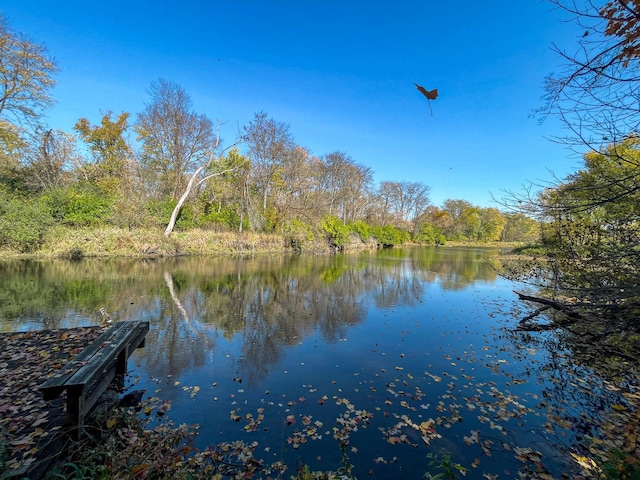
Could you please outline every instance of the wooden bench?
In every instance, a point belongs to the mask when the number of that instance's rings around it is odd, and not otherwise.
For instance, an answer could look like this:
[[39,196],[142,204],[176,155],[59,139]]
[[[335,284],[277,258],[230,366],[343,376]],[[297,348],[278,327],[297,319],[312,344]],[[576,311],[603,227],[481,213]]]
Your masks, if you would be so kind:
[[49,401],[59,397],[66,389],[67,395],[67,424],[73,428],[72,433],[76,439],[82,434],[85,418],[100,396],[118,374],[127,373],[127,359],[135,349],[144,346],[146,335],[149,329],[149,322],[141,322],[126,321],[116,323],[103,333],[80,353],[56,375],[48,380],[39,387],[45,400]]

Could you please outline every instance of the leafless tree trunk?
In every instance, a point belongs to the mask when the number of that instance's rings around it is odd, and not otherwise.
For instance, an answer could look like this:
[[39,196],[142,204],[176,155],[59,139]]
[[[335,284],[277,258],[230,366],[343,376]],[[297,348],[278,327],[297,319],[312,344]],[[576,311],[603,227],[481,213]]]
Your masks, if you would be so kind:
[[219,136],[217,133],[215,142],[206,163],[198,167],[191,176],[183,193],[177,203],[173,211],[169,222],[165,230],[164,234],[167,238],[172,233],[179,214],[193,189],[211,178],[225,174],[235,170],[235,167],[211,174],[199,179],[198,178],[202,172],[210,166],[215,158],[214,153],[219,145]]
[[[173,211],[169,222],[165,230],[164,235],[168,237],[172,232],[175,226],[176,221],[179,214],[182,209],[196,182],[198,176],[210,163],[210,161],[206,164],[198,167],[191,177],[182,195],[178,201]],[[198,184],[202,182],[197,182]]]

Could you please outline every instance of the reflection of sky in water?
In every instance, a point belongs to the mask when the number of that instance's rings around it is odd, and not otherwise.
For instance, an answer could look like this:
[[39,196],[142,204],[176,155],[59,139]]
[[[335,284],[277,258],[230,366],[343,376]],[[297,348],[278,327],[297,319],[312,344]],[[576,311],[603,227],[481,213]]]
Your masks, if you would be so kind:
[[[539,375],[548,356],[538,344],[538,350],[522,348],[505,338],[504,327],[513,327],[521,315],[513,314],[521,307],[512,291],[518,286],[496,276],[485,260],[487,250],[434,248],[391,251],[325,258],[257,259],[186,259],[146,264],[143,276],[135,264],[118,265],[106,282],[113,290],[94,288],[97,298],[84,297],[81,305],[69,300],[51,305],[51,310],[64,313],[63,327],[72,318],[88,319],[106,302],[115,319],[146,319],[152,323],[145,349],[136,351],[130,361],[131,371],[139,380],[135,387],[172,402],[170,417],[178,423],[200,423],[199,446],[234,439],[260,442],[255,454],[269,462],[284,458],[292,469],[297,457],[315,469],[337,468],[341,455],[331,431],[337,417],[346,410],[335,399],[346,398],[358,409],[365,409],[374,415],[371,425],[352,434],[348,454],[359,478],[395,478],[421,478],[428,468],[427,454],[445,448],[455,461],[469,467],[476,458],[481,463],[467,474],[467,478],[481,478],[484,473],[513,476],[523,464],[514,458],[513,448],[519,446],[541,451],[559,473],[556,438],[541,426],[548,421],[538,405],[548,384]],[[405,415],[415,426],[432,418],[441,437],[426,446],[419,431],[406,425],[396,428]],[[296,449],[287,441],[305,429],[304,416],[323,423],[316,433],[323,438],[308,439]],[[18,315],[11,323],[15,330],[40,324],[36,313]],[[265,416],[256,431],[246,432],[247,414],[256,419],[260,408]],[[87,264],[84,270],[68,265],[65,279],[86,274],[96,276]],[[64,298],[66,291],[44,283],[42,287]],[[294,415],[296,424],[284,424],[288,415]],[[414,445],[388,443],[399,438]],[[230,411],[242,418],[237,423],[231,420]],[[571,431],[561,441],[570,444]],[[475,430],[480,443],[470,440]],[[115,298],[124,298],[120,305],[113,304]],[[61,279],[60,271],[49,275]]]
[[[170,378],[158,394],[175,400],[170,414],[175,420],[201,424],[199,445],[237,438],[259,442],[258,455],[270,462],[284,457],[292,467],[297,457],[316,469],[337,467],[341,454],[331,432],[336,418],[345,410],[336,404],[336,398],[346,398],[358,409],[365,409],[374,414],[373,424],[352,434],[350,457],[360,478],[373,469],[377,478],[420,478],[427,470],[426,453],[445,448],[460,462],[468,466],[483,451],[476,445],[466,446],[462,439],[476,429],[483,432],[480,437],[491,443],[492,458],[484,457],[485,468],[469,472],[469,478],[480,478],[483,473],[516,472],[519,466],[512,453],[504,450],[502,441],[513,445],[514,438],[535,442],[539,450],[544,439],[530,435],[530,430],[539,428],[540,417],[533,413],[519,427],[512,413],[516,407],[494,395],[516,395],[513,400],[535,411],[532,394],[542,389],[534,383],[504,386],[511,379],[502,372],[509,369],[519,375],[523,370],[496,339],[496,328],[514,322],[508,314],[513,298],[513,284],[500,279],[492,282],[475,282],[471,286],[445,291],[438,282],[420,284],[416,294],[409,302],[377,307],[379,291],[370,290],[360,295],[366,314],[360,323],[340,330],[339,338],[328,341],[319,329],[281,349],[278,361],[271,365],[247,365],[241,331],[229,341],[218,337],[206,365]],[[431,418],[451,418],[455,411],[463,421],[445,421],[436,430],[443,435],[427,447],[416,430],[405,426],[400,430],[414,446],[389,444],[381,430],[393,429],[405,414],[417,425]],[[322,439],[309,440],[296,449],[286,441],[303,428],[302,415],[322,422]],[[495,422],[514,430],[505,435],[478,420],[478,403],[495,410],[505,409],[505,420]],[[257,432],[244,432],[245,415],[256,417],[262,407],[265,418]],[[296,415],[296,425],[284,425],[287,415]],[[189,394],[189,388],[198,385],[201,389],[192,399]],[[229,418],[232,410],[243,419],[236,423]],[[144,361],[136,373],[145,377]]]

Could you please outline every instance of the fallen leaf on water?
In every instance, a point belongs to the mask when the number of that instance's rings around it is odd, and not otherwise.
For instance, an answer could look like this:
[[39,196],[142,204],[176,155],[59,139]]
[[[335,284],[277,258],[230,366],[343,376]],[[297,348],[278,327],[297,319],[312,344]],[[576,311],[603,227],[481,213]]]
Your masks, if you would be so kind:
[[591,459],[587,457],[583,456],[580,456],[572,452],[570,455],[579,465],[590,470],[593,470],[598,468],[597,464]]

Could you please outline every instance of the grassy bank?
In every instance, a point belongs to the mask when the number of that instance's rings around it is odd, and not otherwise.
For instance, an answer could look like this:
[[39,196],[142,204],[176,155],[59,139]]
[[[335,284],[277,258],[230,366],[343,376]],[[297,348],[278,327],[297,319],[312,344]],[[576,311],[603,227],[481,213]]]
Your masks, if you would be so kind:
[[472,247],[487,248],[491,247],[496,248],[511,248],[513,249],[524,246],[524,242],[501,242],[497,241],[491,242],[465,241],[447,241],[446,246],[455,247]]
[[[246,255],[293,252],[295,248],[282,235],[250,232],[218,232],[211,230],[195,229],[173,232],[169,237],[165,237],[163,228],[129,229],[113,227],[89,228],[73,228],[59,226],[48,229],[39,248],[28,253],[10,249],[0,249],[0,259],[21,258],[61,258],[78,259],[86,257],[100,258],[117,257],[142,258],[147,257],[169,257],[187,255]],[[327,254],[331,252],[330,241],[324,238],[307,239],[303,242],[296,242],[296,251],[317,254]],[[377,243],[374,237],[365,242],[357,235],[351,234],[341,247],[346,250],[376,249]],[[468,242],[449,242],[446,246],[489,247],[510,248],[521,246],[521,243],[494,242],[490,243]],[[406,246],[418,246],[419,244],[410,243]]]
[[200,254],[211,255],[237,255],[248,254],[281,253],[287,250],[282,236],[247,232],[243,233],[217,232],[197,229],[181,232],[175,232],[169,237],[165,237],[163,229],[135,229],[131,230],[112,227],[95,229],[88,228],[76,229],[56,227],[48,230],[40,248],[28,254],[10,250],[0,250],[0,258],[15,258],[26,257],[49,258],[118,257],[133,257],[196,255]]

